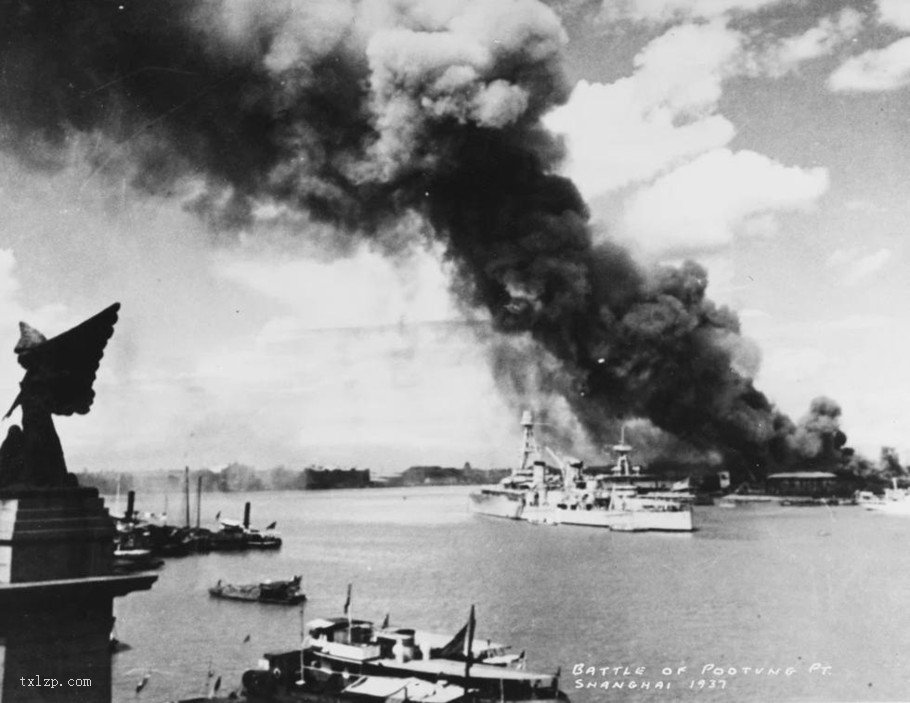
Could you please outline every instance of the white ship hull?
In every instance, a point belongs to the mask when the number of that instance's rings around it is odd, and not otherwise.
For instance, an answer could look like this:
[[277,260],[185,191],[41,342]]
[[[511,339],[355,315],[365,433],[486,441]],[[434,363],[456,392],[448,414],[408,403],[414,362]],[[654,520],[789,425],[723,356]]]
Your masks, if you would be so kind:
[[910,499],[886,501],[881,503],[870,503],[865,505],[866,509],[888,514],[897,515],[905,515],[910,516]]
[[522,492],[496,488],[488,488],[470,494],[470,511],[476,514],[511,519],[520,519],[524,505],[524,496]]
[[594,508],[589,510],[553,508],[549,510],[547,516],[541,516],[538,521],[546,523],[606,528],[617,531],[652,531],[689,532],[693,531],[692,511],[687,509],[677,510],[614,510]]

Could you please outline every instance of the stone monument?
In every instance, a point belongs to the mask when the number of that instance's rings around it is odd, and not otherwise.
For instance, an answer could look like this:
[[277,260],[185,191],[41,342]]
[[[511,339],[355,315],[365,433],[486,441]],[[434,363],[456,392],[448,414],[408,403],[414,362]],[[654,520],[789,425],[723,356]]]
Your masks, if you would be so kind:
[[95,488],[79,487],[76,477],[68,472],[52,415],[87,414],[94,398],[93,383],[103,352],[117,320],[119,304],[115,304],[70,330],[49,340],[25,323],[20,323],[21,337],[14,350],[25,373],[19,392],[5,418],[21,407],[21,425],[11,425],[0,450],[0,700],[16,703],[35,703],[48,701],[111,702],[111,639],[113,598],[149,588],[157,577],[149,574],[117,575],[113,573],[114,524]]

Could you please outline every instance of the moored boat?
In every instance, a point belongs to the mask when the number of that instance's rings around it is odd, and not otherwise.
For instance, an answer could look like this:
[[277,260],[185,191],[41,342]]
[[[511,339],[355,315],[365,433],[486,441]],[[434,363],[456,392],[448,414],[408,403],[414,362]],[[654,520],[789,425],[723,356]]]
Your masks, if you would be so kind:
[[877,503],[869,503],[865,505],[866,509],[886,514],[897,515],[910,515],[910,496],[890,498]]
[[[444,682],[431,682],[413,677],[369,676],[354,676],[314,669],[307,670],[303,679],[285,680],[280,666],[285,662],[269,654],[260,668],[246,671],[242,678],[242,698],[229,698],[225,700],[253,703],[373,703],[474,703],[476,699],[472,691]],[[178,703],[201,703],[206,699],[191,699]],[[275,671],[281,672],[276,677]]]
[[157,569],[161,567],[164,561],[154,556],[150,550],[146,549],[124,549],[115,546],[113,554],[113,566],[115,573],[123,574]]
[[275,529],[276,523],[272,523],[261,531],[250,526],[250,519],[251,503],[245,503],[243,520],[220,519],[220,529],[210,534],[210,548],[214,551],[242,551],[248,549],[266,550],[279,549],[282,545],[282,539],[280,535]]
[[[533,701],[564,701],[568,699],[559,688],[559,675],[528,672],[517,666],[521,658],[503,654],[506,647],[474,638],[475,619],[473,607],[468,622],[454,637],[445,637],[402,627],[374,626],[372,622],[348,617],[314,620],[306,625],[307,642],[302,649],[264,655],[257,668],[243,674],[244,692],[252,701],[281,700],[292,701],[323,700],[306,696],[317,692],[338,694],[338,701],[355,700],[341,695],[371,691],[379,692],[408,690],[408,697],[380,698],[376,700],[470,701],[478,703]],[[428,698],[409,697],[423,690]],[[369,683],[355,684],[363,676]]]
[[208,590],[211,596],[225,599],[287,605],[296,605],[306,600],[305,594],[300,591],[301,576],[296,576],[290,580],[274,581],[264,581],[259,583],[242,585],[224,584],[219,580],[217,584]]
[[898,487],[897,479],[892,479],[892,488],[885,488],[883,496],[879,496],[870,492],[858,492],[854,498],[855,502],[869,510],[896,515],[910,515],[910,489]]

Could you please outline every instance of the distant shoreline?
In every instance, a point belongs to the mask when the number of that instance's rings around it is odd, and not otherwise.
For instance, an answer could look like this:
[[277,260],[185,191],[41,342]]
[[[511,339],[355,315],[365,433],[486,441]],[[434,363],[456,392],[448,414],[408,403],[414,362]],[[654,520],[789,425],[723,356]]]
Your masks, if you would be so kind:
[[204,493],[227,493],[295,490],[304,491],[367,488],[384,488],[428,486],[482,485],[496,483],[509,474],[509,469],[476,469],[467,465],[462,468],[435,466],[412,466],[400,474],[373,478],[370,469],[331,469],[310,467],[296,470],[279,467],[268,470],[257,470],[241,464],[231,464],[217,472],[207,469],[192,471],[163,471],[140,473],[85,471],[76,475],[80,485],[97,488],[104,495],[114,495],[132,490],[148,493],[178,493],[184,491],[187,474],[193,491],[199,486]]

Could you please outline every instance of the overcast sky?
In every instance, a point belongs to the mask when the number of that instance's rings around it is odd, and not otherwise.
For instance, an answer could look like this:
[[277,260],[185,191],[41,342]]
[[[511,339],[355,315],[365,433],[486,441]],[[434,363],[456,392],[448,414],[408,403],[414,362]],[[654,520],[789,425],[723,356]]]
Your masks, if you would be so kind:
[[[563,168],[589,202],[597,236],[622,241],[642,263],[697,259],[709,267],[711,297],[739,312],[745,334],[762,350],[756,385],[795,419],[822,393],[839,401],[850,443],[875,457],[883,443],[910,452],[910,366],[904,359],[910,338],[910,282],[905,228],[910,220],[910,1],[622,0],[602,3],[563,1],[551,5],[566,27],[565,64],[574,88],[567,103],[546,116],[547,127],[565,137],[570,156]],[[414,463],[508,465],[517,456],[520,410],[498,396],[477,326],[465,324],[448,293],[445,265],[433,249],[392,260],[365,249],[330,258],[318,244],[321,232],[218,236],[185,210],[179,199],[151,198],[100,176],[85,159],[86,143],[75,139],[64,170],[38,173],[0,155],[0,348],[11,350],[18,337],[17,321],[23,319],[52,336],[117,300],[124,306],[96,385],[97,397],[90,416],[58,421],[71,470],[215,467],[237,459],[260,467],[322,463],[398,470]],[[21,373],[11,352],[0,360],[0,391],[12,402]]]

